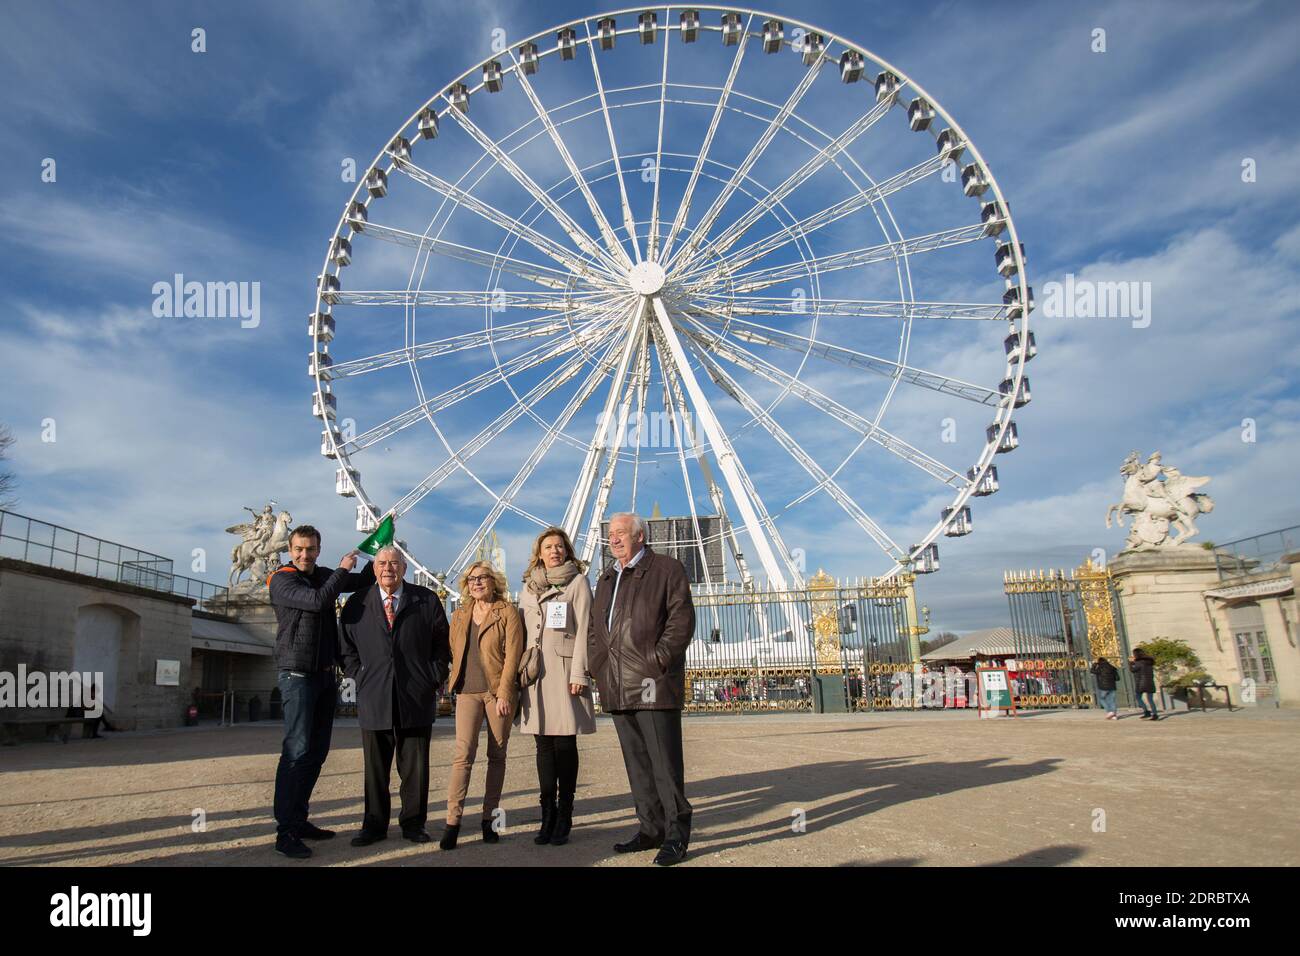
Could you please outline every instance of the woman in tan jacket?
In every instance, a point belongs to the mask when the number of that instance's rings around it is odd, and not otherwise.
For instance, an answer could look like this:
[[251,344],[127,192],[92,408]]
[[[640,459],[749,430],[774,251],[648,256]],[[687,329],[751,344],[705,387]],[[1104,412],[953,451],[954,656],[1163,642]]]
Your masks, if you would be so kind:
[[542,822],[534,843],[560,845],[569,840],[578,768],[576,735],[596,732],[590,675],[587,671],[587,633],[592,597],[582,562],[577,559],[566,531],[554,526],[541,533],[535,541],[519,599],[529,645],[541,646],[541,666],[538,681],[522,690],[520,700],[520,731],[535,734]]
[[523,629],[517,608],[507,599],[507,581],[489,562],[477,561],[466,570],[459,583],[463,601],[454,612],[449,625],[452,665],[447,687],[457,695],[455,710],[456,748],[449,785],[446,822],[439,846],[444,850],[455,849],[470,775],[477,750],[480,730],[486,718],[488,729],[488,765],[481,825],[484,843],[498,843],[500,834],[492,827],[504,782],[508,739],[518,691],[518,668],[524,645]]

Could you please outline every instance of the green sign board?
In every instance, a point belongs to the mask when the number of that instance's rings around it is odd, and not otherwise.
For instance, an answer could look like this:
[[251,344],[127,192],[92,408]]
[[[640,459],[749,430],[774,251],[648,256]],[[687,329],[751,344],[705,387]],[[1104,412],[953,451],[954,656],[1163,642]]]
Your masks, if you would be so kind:
[[1013,704],[1008,674],[1006,668],[977,668],[980,693],[979,705],[981,710],[1013,710]]

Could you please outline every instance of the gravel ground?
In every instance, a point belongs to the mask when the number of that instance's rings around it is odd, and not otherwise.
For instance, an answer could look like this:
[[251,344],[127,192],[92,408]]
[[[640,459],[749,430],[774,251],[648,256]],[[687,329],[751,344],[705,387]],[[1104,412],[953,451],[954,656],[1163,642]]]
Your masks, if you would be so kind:
[[[687,866],[964,865],[1294,865],[1300,862],[1300,833],[1293,805],[1300,773],[1295,757],[1300,711],[1270,710],[1176,714],[1155,724],[1132,717],[1108,722],[1095,711],[1053,712],[989,721],[966,712],[823,715],[692,716],[685,719],[687,792],[696,812]],[[580,738],[581,766],[572,842],[565,847],[535,846],[531,839],[538,817],[532,737],[512,738],[503,802],[507,826],[499,845],[483,845],[475,825],[481,808],[485,743],[472,779],[461,846],[452,853],[404,842],[394,820],[389,840],[359,850],[347,845],[362,816],[362,754],[356,721],[340,721],[312,803],[313,822],[341,831],[304,864],[275,855],[270,804],[282,731],[274,722],[111,735],[107,739],[28,744],[0,749],[0,865],[550,865],[645,866],[653,855],[617,856],[610,847],[637,829],[619,746],[610,720],[601,717],[597,734]],[[444,718],[433,729],[429,831],[439,834],[453,747],[453,724]],[[197,832],[193,821],[201,809],[207,825]]]

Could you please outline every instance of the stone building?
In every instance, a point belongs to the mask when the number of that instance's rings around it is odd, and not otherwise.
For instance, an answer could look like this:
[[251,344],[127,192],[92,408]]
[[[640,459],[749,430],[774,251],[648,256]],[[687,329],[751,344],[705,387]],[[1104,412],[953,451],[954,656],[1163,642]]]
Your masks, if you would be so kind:
[[[197,699],[203,712],[215,718],[233,710],[237,720],[248,719],[247,701],[256,695],[262,702],[262,715],[267,717],[276,679],[273,658],[275,623],[269,604],[255,599],[229,601],[224,588],[174,573],[168,558],[0,509],[0,671],[14,676],[22,665],[26,673],[102,673],[105,714],[113,730],[142,730],[181,726],[191,703]],[[45,717],[57,708],[40,708]]]

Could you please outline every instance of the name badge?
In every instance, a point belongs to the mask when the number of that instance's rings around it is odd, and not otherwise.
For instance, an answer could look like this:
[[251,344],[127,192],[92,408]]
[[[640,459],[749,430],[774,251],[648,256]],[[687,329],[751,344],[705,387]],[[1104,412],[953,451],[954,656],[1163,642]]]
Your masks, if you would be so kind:
[[567,624],[567,602],[549,602],[545,605],[546,609],[546,627],[549,629],[564,629]]

